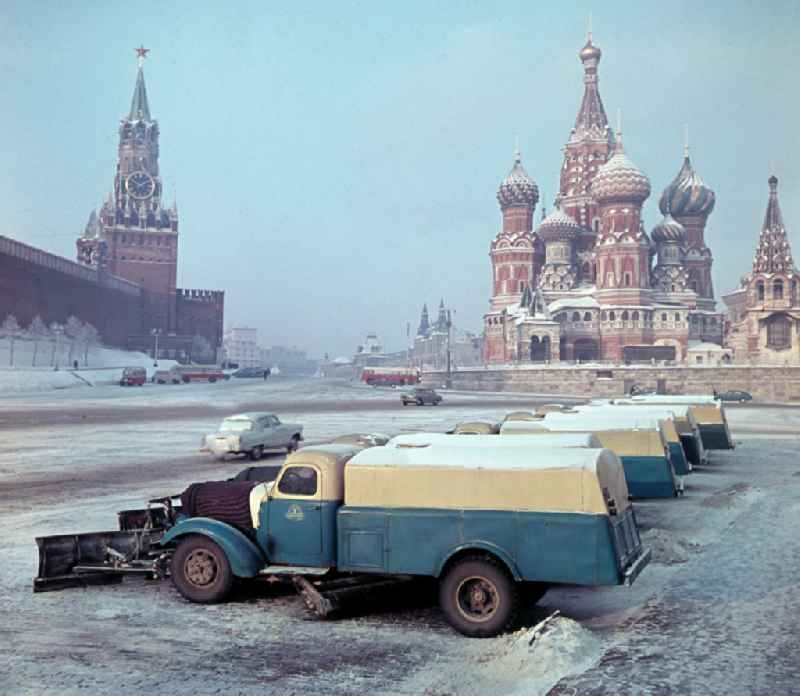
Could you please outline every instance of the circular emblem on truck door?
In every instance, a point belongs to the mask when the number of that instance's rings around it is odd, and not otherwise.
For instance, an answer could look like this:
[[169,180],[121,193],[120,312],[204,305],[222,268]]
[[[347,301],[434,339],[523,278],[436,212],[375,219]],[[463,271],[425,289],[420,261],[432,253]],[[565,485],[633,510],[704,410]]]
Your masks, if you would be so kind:
[[295,504],[289,505],[289,507],[285,516],[287,520],[296,521],[300,521],[304,519],[304,514],[301,507]]

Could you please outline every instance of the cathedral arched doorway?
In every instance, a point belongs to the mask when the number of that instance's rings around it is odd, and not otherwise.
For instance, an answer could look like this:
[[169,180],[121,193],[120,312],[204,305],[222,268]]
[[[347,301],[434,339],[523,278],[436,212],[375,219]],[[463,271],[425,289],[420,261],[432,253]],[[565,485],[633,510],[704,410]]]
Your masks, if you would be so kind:
[[549,336],[543,336],[542,343],[544,358],[545,361],[551,361],[551,342]]
[[600,354],[598,342],[596,340],[588,338],[582,338],[575,341],[573,349],[574,360],[581,362],[595,361],[599,360]]
[[543,362],[550,359],[550,339],[546,336],[540,339],[538,336],[532,336],[530,342],[530,358],[531,362]]

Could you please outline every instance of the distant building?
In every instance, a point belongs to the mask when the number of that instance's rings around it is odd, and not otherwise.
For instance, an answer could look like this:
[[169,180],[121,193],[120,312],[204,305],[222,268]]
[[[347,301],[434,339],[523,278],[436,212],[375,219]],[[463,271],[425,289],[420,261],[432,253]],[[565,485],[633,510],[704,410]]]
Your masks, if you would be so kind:
[[511,170],[499,186],[497,198],[502,214],[502,228],[490,244],[492,291],[489,310],[484,317],[485,359],[489,364],[596,360],[622,362],[625,347],[674,346],[677,361],[684,361],[690,340],[722,344],[723,316],[716,311],[711,277],[712,255],[705,241],[706,222],[715,205],[715,192],[703,183],[690,162],[687,143],[679,173],[664,189],[658,204],[663,218],[648,235],[642,217],[642,206],[651,193],[651,182],[626,154],[619,127],[616,133],[610,128],[598,87],[598,67],[602,54],[590,37],[578,55],[583,67],[584,95],[565,147],[558,194],[552,211],[534,228],[534,214],[540,189],[524,168],[518,149]]
[[223,343],[223,355],[226,362],[236,364],[240,367],[262,367],[262,354],[257,342],[257,329],[245,327],[232,327],[224,334]]
[[729,322],[726,342],[733,352],[734,362],[749,361],[764,364],[800,364],[800,273],[795,266],[779,204],[777,191],[778,181],[774,175],[768,179],[769,189],[768,203],[753,262],[751,273],[742,278],[740,288],[722,297],[729,310]]
[[423,369],[446,369],[448,348],[450,352],[451,370],[460,367],[483,365],[483,342],[481,337],[458,329],[452,325],[452,315],[441,299],[437,321],[430,323],[427,304],[423,305],[419,324],[408,360],[411,365]]
[[317,372],[319,361],[308,357],[307,352],[296,347],[272,346],[273,347],[260,349],[261,366],[272,368],[278,368],[279,373],[296,376],[305,375],[313,375]]
[[387,356],[384,352],[383,346],[376,333],[371,333],[366,336],[365,342],[357,347],[353,360],[354,368],[358,371],[362,368],[368,366],[378,366],[387,364]]

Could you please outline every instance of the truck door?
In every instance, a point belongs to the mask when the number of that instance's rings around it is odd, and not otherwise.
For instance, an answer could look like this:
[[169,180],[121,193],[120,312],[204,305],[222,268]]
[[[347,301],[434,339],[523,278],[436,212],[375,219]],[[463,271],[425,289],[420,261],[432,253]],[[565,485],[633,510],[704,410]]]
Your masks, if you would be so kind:
[[268,529],[269,535],[267,552],[271,563],[275,564],[317,566],[321,564],[322,549],[321,474],[317,468],[309,465],[299,465],[286,467],[277,483],[269,506]]

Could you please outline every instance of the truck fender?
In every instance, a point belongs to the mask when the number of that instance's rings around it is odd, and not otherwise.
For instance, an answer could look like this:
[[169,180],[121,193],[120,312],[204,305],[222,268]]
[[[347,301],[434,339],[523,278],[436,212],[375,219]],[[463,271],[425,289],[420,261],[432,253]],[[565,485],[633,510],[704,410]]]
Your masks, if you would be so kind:
[[236,528],[214,519],[202,517],[192,517],[178,522],[166,532],[159,543],[163,546],[175,541],[185,536],[195,534],[206,536],[219,545],[226,555],[230,564],[233,574],[238,577],[247,578],[255,577],[266,564],[266,559],[260,548],[244,534]]
[[512,576],[515,581],[520,581],[523,579],[517,568],[515,563],[509,554],[499,547],[491,543],[480,541],[467,542],[451,549],[443,558],[436,570],[435,576],[440,577],[448,564],[454,557],[469,555],[470,551],[481,552],[486,552],[495,557],[503,564]]

